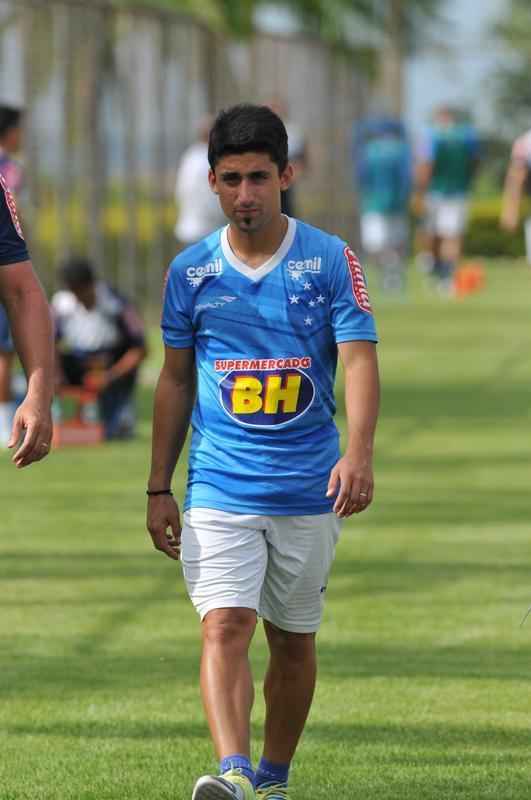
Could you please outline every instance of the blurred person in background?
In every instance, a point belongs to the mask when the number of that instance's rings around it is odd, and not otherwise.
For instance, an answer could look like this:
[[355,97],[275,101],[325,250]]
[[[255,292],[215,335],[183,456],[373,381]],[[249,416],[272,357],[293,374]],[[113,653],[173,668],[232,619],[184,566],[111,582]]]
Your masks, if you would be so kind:
[[[21,166],[14,157],[19,153],[22,143],[22,130],[23,114],[22,110],[6,105],[0,105],[0,173],[3,177],[8,188],[15,196],[19,195],[23,185],[23,171]],[[6,444],[10,436],[15,409],[11,386],[14,355],[14,350],[8,318],[4,306],[0,302],[0,444]]]
[[105,281],[98,279],[91,263],[83,259],[72,259],[62,267],[61,276],[65,289],[58,291],[52,298],[52,308],[56,324],[56,335],[58,354],[58,386],[80,386],[97,393],[100,418],[104,427],[104,435],[107,440],[128,438],[133,435],[135,419],[134,398],[139,366],[147,354],[143,322],[132,304],[109,286]]
[[382,287],[386,292],[401,293],[406,287],[406,262],[409,238],[408,214],[412,182],[412,163],[410,146],[403,123],[398,119],[383,116],[368,119],[354,128],[354,148],[355,180],[359,196],[361,240],[363,250],[367,257],[380,271]]
[[429,269],[442,293],[447,294],[452,292],[454,270],[461,256],[463,239],[468,217],[468,198],[479,161],[480,149],[479,137],[471,123],[460,119],[458,114],[446,106],[435,112],[433,125],[426,133],[419,149],[416,180],[418,193],[416,204],[423,214],[423,237],[430,260]]
[[286,128],[288,136],[288,158],[293,170],[292,182],[281,193],[281,212],[290,217],[297,216],[296,203],[296,192],[295,185],[308,169],[309,165],[307,140],[302,128],[289,119],[287,105],[283,100],[275,99],[268,106],[282,119]]
[[7,444],[10,448],[19,445],[14,454],[13,460],[17,467],[24,467],[45,457],[50,450],[52,431],[51,404],[53,393],[53,341],[52,324],[48,303],[30,262],[14,199],[4,179],[0,173],[0,299],[6,308],[16,348],[27,378],[26,396],[16,411]]
[[211,125],[213,120],[211,116],[205,116],[200,122],[198,129],[198,139],[186,149],[182,156],[178,167],[175,191],[178,214],[175,230],[175,235],[178,241],[184,246],[188,246],[196,242],[223,225],[226,221],[215,196],[210,189],[208,181],[209,166],[208,159],[208,138]]
[[[531,129],[515,140],[512,148],[510,160],[505,180],[502,204],[501,223],[504,228],[510,232],[514,232],[520,223],[521,206],[524,195],[529,192],[529,188],[531,173]],[[525,231],[526,253],[527,259],[531,265],[531,216],[525,220],[524,227]]]

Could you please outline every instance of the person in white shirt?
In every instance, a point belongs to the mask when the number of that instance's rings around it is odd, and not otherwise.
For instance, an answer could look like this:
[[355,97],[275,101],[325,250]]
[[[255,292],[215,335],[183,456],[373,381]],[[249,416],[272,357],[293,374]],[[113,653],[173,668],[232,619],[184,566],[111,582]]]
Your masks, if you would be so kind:
[[[529,193],[529,180],[531,173],[531,129],[517,138],[513,145],[510,161],[506,175],[502,205],[501,226],[510,232],[516,231],[520,220],[520,213],[522,201],[525,194]],[[531,264],[531,216],[524,221],[527,261]]]
[[217,198],[211,191],[208,180],[209,169],[208,156],[208,137],[212,121],[211,117],[204,117],[200,123],[198,131],[198,140],[191,144],[183,153],[177,172],[175,194],[178,211],[178,216],[175,228],[175,235],[178,241],[186,246],[193,244],[226,223],[225,218],[221,212]]
[[129,438],[134,432],[134,397],[139,367],[147,353],[143,322],[133,305],[104,281],[98,279],[92,265],[84,259],[72,259],[63,266],[61,274],[65,288],[55,293],[51,302],[56,327],[58,382],[60,386],[81,386],[97,393],[99,411],[106,439]]

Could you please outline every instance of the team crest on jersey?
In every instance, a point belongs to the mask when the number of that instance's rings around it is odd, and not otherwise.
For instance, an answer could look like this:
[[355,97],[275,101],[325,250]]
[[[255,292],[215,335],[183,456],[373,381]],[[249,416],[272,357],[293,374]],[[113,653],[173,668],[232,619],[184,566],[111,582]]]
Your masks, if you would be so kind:
[[20,238],[24,240],[24,236],[18,216],[15,200],[4,178],[0,173],[0,184],[3,190],[12,221],[16,231]]
[[351,279],[353,294],[360,309],[367,313],[372,313],[371,305],[365,281],[364,273],[358,260],[351,248],[347,246],[344,251],[344,253]]
[[218,258],[204,265],[196,266],[189,266],[186,271],[188,283],[194,288],[199,287],[206,278],[223,274],[223,263],[221,258]]
[[264,428],[278,428],[286,426],[302,416],[311,406],[315,397],[315,387],[311,378],[303,369],[311,367],[311,357],[292,358],[287,357],[274,359],[255,359],[217,360],[214,365],[217,372],[228,371],[219,384],[219,396],[221,405],[227,414],[237,423],[245,427]]

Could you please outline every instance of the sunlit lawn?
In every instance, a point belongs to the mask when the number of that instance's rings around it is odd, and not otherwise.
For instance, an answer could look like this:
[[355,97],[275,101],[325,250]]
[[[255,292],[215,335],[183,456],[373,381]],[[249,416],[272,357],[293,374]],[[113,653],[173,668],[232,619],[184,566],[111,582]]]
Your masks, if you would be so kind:
[[[372,800],[522,799],[531,796],[530,726],[531,626],[518,627],[531,599],[531,504],[530,499],[531,271],[523,264],[495,264],[489,268],[487,292],[462,302],[445,301],[429,293],[417,276],[408,302],[392,305],[376,295],[384,398],[377,450],[377,495],[372,511],[347,523],[339,549],[320,638],[320,679],[311,720],[293,770],[294,800],[341,798]],[[151,550],[144,528],[144,495],[149,451],[150,388],[143,389],[140,435],[135,443],[55,452],[47,462],[18,474],[4,456],[0,468],[4,492],[0,550],[0,800],[176,800],[189,797],[195,777],[216,768],[198,698],[198,622],[186,598],[178,566]],[[258,686],[264,669],[265,649],[261,632],[252,652]],[[258,756],[263,707],[259,693],[254,714],[255,752]],[[182,494],[184,465],[174,481],[177,494]],[[150,368],[155,372],[160,350],[154,347]]]

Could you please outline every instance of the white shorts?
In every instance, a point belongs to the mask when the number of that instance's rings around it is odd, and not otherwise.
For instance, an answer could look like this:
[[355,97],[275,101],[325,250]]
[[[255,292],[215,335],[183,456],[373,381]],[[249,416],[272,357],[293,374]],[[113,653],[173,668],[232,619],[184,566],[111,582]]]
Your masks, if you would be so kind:
[[444,238],[455,238],[460,236],[465,229],[468,218],[468,201],[463,197],[458,197],[449,199],[435,194],[426,196],[426,211],[425,228],[430,234]]
[[312,633],[318,630],[321,621],[328,578],[340,529],[340,521],[334,513],[297,516],[270,516],[237,514],[203,508],[192,508],[184,513],[181,546],[181,556],[184,576],[189,595],[202,620],[210,610],[231,607],[250,608],[282,630],[298,633]]
[[362,214],[361,221],[361,235],[362,247],[366,254],[371,255],[387,250],[395,251],[405,249],[408,237],[408,226],[406,217],[401,214],[384,214],[373,212]]

